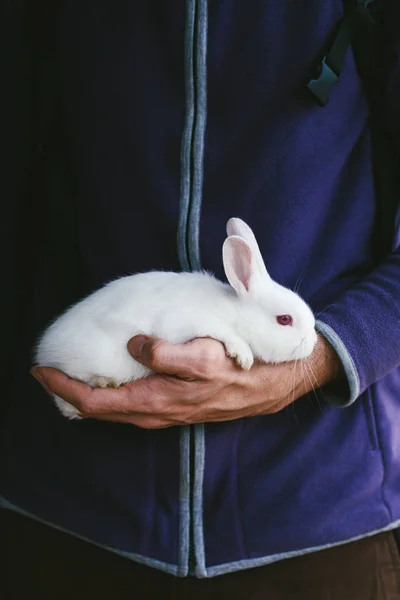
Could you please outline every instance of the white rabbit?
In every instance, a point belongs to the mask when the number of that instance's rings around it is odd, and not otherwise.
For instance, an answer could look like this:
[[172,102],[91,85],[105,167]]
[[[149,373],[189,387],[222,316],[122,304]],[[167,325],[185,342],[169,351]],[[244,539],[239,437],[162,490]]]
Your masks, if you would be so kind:
[[[228,236],[223,245],[223,263],[229,285],[204,272],[185,273],[163,272],[151,272],[123,277],[111,282],[67,310],[43,334],[36,347],[35,364],[57,368],[73,378],[86,382],[93,387],[116,386],[148,375],[150,371],[132,358],[127,349],[127,341],[135,335],[142,333],[162,338],[173,343],[183,343],[198,337],[210,337],[223,343],[227,353],[244,369],[250,369],[255,358],[265,362],[277,363],[303,358],[311,354],[317,339],[314,316],[310,308],[297,294],[273,281],[268,274],[253,232],[242,220],[235,218],[228,220],[227,229]],[[79,418],[78,410],[58,396],[54,400],[65,417]]]

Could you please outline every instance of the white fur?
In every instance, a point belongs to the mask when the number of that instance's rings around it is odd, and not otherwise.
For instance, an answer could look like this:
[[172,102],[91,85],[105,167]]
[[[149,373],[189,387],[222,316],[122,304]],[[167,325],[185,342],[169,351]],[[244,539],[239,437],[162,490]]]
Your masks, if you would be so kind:
[[[128,339],[141,333],[158,337],[174,343],[183,343],[198,337],[211,337],[223,343],[229,356],[233,357],[242,368],[250,369],[255,358],[268,362],[278,363],[306,357],[312,352],[316,339],[314,315],[304,301],[296,294],[273,281],[268,274],[253,234],[248,226],[239,219],[230,219],[227,226],[228,236],[223,247],[224,269],[232,287],[219,281],[208,273],[151,272],[124,277],[110,283],[70,308],[45,331],[37,345],[35,359],[37,365],[55,367],[71,377],[88,383],[93,387],[103,387],[109,384],[119,385],[148,375],[150,371],[132,358],[127,349]],[[56,404],[66,417],[79,418],[79,411],[59,397],[55,397]],[[291,314],[294,321],[293,326],[283,327],[276,322],[276,315]]]

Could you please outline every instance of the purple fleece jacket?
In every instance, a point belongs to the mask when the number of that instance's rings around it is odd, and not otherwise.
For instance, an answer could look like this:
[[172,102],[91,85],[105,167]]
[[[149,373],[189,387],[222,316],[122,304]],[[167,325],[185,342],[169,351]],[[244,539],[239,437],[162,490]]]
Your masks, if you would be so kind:
[[[367,103],[351,50],[347,53],[342,76],[325,108],[319,107],[305,87],[343,13],[342,0],[263,1],[207,0],[62,1],[54,25],[53,75],[44,98],[56,90],[57,109],[42,151],[49,179],[47,205],[49,224],[35,260],[34,283],[30,293],[10,409],[0,437],[0,485],[2,504],[138,561],[177,575],[211,576],[309,552],[397,526],[400,522],[400,254],[398,235],[392,242],[392,252],[383,256],[376,235],[376,200],[373,183]],[[39,331],[70,302],[124,273],[157,269],[204,268],[222,277],[221,248],[228,217],[241,216],[253,228],[272,278],[291,288],[300,282],[300,292],[317,314],[318,328],[337,349],[350,383],[346,390],[327,390],[321,404],[308,395],[277,415],[157,431],[146,431],[125,425],[92,421],[67,422],[27,373],[32,345]],[[400,3],[388,0],[385,42],[393,47],[393,62],[387,85],[386,123],[391,136],[400,139]],[[20,119],[11,111],[7,118]]]

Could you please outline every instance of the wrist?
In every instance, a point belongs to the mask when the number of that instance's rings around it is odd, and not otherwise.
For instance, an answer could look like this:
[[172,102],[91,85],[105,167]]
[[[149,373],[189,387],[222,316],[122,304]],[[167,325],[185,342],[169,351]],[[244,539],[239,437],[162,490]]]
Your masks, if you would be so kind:
[[312,354],[306,359],[304,359],[304,368],[308,373],[308,377],[300,376],[302,380],[303,394],[305,394],[331,383],[345,379],[345,374],[342,363],[334,348],[322,335],[318,334],[318,339]]

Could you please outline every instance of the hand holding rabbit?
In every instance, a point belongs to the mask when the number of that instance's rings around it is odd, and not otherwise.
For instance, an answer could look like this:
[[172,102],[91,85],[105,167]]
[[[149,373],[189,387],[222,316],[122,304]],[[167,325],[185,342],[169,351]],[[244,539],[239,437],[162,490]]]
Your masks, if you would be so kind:
[[272,414],[281,410],[302,395],[340,376],[341,364],[334,350],[323,337],[319,337],[312,355],[300,365],[297,361],[275,364],[256,362],[249,372],[240,368],[228,357],[222,344],[210,339],[197,339],[185,344],[172,344],[156,338],[137,336],[128,343],[129,350],[136,359],[157,374],[125,384],[117,389],[92,388],[87,384],[73,380],[59,371],[49,368],[41,368],[34,373],[49,392],[63,398],[76,407],[83,417],[133,424],[146,429],[161,429],[169,426],[233,420],[243,417]]

